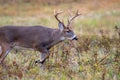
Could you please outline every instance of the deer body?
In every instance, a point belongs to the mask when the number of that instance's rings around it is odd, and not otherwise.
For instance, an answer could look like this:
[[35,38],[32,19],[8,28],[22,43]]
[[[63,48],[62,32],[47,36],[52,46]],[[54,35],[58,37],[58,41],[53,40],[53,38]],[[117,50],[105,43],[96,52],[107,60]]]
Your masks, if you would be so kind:
[[19,27],[17,26],[7,26],[0,28],[0,40],[4,40],[1,42],[4,42],[15,46],[19,46],[29,48],[37,48],[37,46],[42,46],[48,48],[53,47],[51,46],[58,42],[62,40],[58,38],[62,37],[61,36],[60,31],[59,29],[53,29],[45,27],[39,26],[24,27],[20,26]]
[[0,44],[2,52],[1,54],[0,52],[0,63],[4,62],[3,61],[10,51],[10,50],[16,46],[18,46],[26,48],[31,48],[40,52],[41,52],[41,60],[37,60],[36,63],[42,63],[42,65],[49,56],[50,55],[49,50],[49,49],[56,44],[64,40],[64,39],[77,40],[76,36],[70,27],[69,27],[72,20],[79,15],[77,11],[76,15],[69,20],[68,23],[67,28],[64,24],[64,23],[59,20],[57,16],[62,12],[55,14],[55,18],[58,20],[59,24],[58,23],[59,28],[57,29],[48,28],[43,26],[5,26],[0,28]]
[[[54,29],[41,26],[35,26],[27,27],[23,26],[25,27],[19,26],[6,26],[1,28],[0,29],[0,44],[5,45],[7,44],[9,46],[4,47],[12,48],[16,46],[24,47],[27,48],[31,48],[35,50],[37,50],[44,53],[49,52],[46,50],[50,50],[48,49],[50,48],[54,45],[60,42],[61,40],[62,42],[62,34],[60,34],[60,30],[58,29]],[[10,51],[8,50],[10,49],[6,50],[6,51]],[[6,56],[9,52],[5,55]],[[2,58],[2,53],[1,56]]]

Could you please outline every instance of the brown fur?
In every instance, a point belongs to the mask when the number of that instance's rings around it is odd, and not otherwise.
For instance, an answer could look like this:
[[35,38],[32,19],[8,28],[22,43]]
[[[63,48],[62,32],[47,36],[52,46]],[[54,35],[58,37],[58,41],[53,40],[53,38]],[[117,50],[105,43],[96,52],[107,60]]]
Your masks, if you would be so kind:
[[[61,36],[60,31],[59,29],[53,29],[45,27],[39,26],[34,26],[28,27],[30,26],[26,27],[28,26],[4,26],[6,27],[1,27],[0,30],[0,45],[2,49],[2,52],[0,56],[0,60],[1,62],[3,61],[5,57],[4,58],[5,53],[9,48],[13,48],[15,46],[19,46],[27,48],[31,48],[39,51],[43,53],[48,53],[49,48],[56,44],[57,43],[61,41],[59,38]],[[58,35],[57,36],[57,37],[54,36]]]

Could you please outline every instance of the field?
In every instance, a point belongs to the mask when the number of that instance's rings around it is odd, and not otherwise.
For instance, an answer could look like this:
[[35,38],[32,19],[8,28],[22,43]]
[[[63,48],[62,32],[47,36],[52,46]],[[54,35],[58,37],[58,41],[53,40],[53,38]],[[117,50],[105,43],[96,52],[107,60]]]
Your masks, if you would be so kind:
[[[21,0],[21,2],[6,3],[0,4],[0,26],[11,25],[17,25],[22,26],[22,25],[26,26],[41,25],[47,26],[51,28],[58,28],[57,20],[54,17],[54,10],[63,10],[64,12],[61,16],[60,18],[64,20],[67,25],[67,20],[69,15],[69,11],[71,11],[72,15],[74,14],[76,10],[80,10],[79,11],[82,15],[75,19],[72,25],[75,32],[79,39],[78,41],[72,41],[66,40],[56,45],[52,48],[50,50],[50,54],[51,52],[49,59],[46,61],[44,69],[40,68],[40,65],[36,64],[35,65],[35,60],[39,59],[39,52],[27,49],[13,49],[6,58],[4,62],[4,64],[0,65],[0,80],[120,80],[120,1],[118,0],[84,0],[71,0],[67,2],[62,2],[63,0],[59,3],[46,0],[49,3],[45,3],[44,0],[37,0],[40,2],[32,2],[32,0],[29,3],[25,2],[23,3],[24,0]],[[40,1],[44,1],[41,4]],[[15,1],[17,0],[12,0]],[[30,0],[25,0],[28,1]]]

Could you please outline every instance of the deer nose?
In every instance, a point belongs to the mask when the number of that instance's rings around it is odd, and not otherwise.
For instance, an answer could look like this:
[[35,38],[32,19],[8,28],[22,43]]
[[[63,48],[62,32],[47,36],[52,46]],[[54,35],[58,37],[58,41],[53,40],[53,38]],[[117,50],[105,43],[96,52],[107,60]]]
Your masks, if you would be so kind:
[[79,38],[75,37],[71,40],[79,40],[77,39]]

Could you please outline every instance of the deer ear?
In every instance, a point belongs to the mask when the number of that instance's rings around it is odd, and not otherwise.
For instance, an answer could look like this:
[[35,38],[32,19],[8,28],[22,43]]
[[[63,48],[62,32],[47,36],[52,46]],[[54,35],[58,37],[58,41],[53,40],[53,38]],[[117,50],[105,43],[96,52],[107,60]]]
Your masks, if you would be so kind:
[[61,32],[64,30],[64,26],[63,23],[59,22],[59,24],[58,25]]

